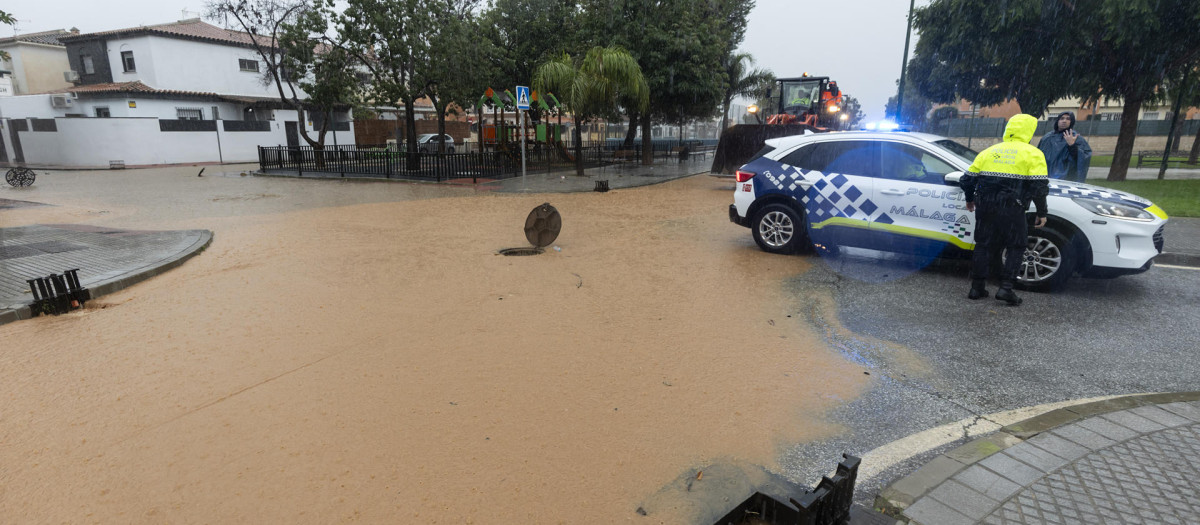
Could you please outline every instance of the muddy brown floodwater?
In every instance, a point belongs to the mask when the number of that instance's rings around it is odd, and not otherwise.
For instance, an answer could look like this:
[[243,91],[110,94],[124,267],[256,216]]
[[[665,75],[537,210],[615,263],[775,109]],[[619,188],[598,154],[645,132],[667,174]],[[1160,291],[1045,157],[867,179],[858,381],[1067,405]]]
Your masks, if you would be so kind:
[[[57,205],[0,211],[0,226],[70,222],[143,229],[205,228],[214,231],[213,245],[177,269],[89,303],[84,311],[0,325],[0,521],[14,523],[325,523],[351,521],[382,523],[669,523],[684,519],[664,508],[641,517],[634,510],[681,474],[713,462],[743,462],[772,468],[782,447],[836,434],[821,415],[865,387],[859,369],[822,345],[821,338],[796,316],[806,298],[784,295],[782,281],[806,269],[806,258],[771,256],[756,249],[747,231],[728,222],[729,185],[704,176],[606,193],[515,195],[429,185],[324,182],[236,176],[195,177],[195,167],[118,172],[59,172],[40,175],[33,192],[0,192],[0,196]],[[526,246],[522,228],[528,211],[547,200],[561,212],[564,225],[555,250],[533,257],[499,257],[497,249]]]

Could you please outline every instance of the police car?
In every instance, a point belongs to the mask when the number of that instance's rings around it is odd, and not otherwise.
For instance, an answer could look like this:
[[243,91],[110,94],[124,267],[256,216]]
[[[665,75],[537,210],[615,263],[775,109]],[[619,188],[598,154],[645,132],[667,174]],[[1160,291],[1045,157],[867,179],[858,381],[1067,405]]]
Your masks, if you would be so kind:
[[[821,252],[836,253],[839,246],[967,258],[973,248],[974,214],[967,211],[958,180],[971,164],[976,153],[944,137],[921,133],[899,132],[846,132],[799,135],[768,140],[765,147],[735,174],[734,204],[728,209],[731,222],[750,228],[758,247],[772,253],[792,253],[816,249]],[[1017,285],[1042,292],[1059,288],[1075,273],[1090,277],[1113,277],[1146,271],[1163,248],[1162,230],[1169,217],[1158,207],[1138,196],[1096,186],[1053,179],[1049,183],[1048,222],[1044,228],[1031,227]]]

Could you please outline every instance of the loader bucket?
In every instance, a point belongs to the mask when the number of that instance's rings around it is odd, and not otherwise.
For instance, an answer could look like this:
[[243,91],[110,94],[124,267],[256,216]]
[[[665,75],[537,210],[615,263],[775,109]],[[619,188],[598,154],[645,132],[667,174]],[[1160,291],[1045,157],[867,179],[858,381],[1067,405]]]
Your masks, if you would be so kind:
[[730,174],[747,162],[750,158],[764,146],[767,139],[803,134],[806,130],[816,133],[826,130],[802,124],[789,124],[787,125],[737,125],[727,129],[721,135],[710,172],[714,174],[722,173]]

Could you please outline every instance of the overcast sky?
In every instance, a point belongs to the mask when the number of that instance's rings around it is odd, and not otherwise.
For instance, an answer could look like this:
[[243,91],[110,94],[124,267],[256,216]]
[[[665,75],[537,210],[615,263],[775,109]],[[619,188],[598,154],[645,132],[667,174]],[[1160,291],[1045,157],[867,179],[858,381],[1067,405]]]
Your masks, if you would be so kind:
[[[887,98],[895,93],[902,62],[908,0],[842,0],[835,2],[811,0],[758,0],[751,14],[742,50],[755,56],[758,67],[768,69],[780,77],[800,76],[804,71],[814,76],[828,76],[837,81],[843,92],[857,98],[870,119],[881,119]],[[84,33],[165,23],[181,19],[185,8],[193,18],[203,9],[204,0],[8,0],[3,8],[18,17],[20,33],[77,27]],[[930,0],[916,0],[917,7],[928,4]],[[3,29],[0,34],[8,37],[12,29]]]

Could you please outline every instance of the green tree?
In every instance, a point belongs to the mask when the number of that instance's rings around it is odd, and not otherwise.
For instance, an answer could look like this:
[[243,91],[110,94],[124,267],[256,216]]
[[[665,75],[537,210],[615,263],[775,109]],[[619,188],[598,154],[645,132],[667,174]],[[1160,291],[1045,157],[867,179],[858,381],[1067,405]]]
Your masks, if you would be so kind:
[[900,113],[896,113],[897,96],[890,96],[886,103],[885,114],[890,115],[899,115],[897,124],[905,125],[913,129],[923,129],[927,116],[932,108],[933,102],[921,94],[918,88],[912,83],[906,83],[903,104]]
[[936,102],[950,102],[956,95],[984,106],[1015,98],[1024,112],[1039,116],[1050,102],[1065,96],[1078,96],[1094,102],[1097,98],[1119,99],[1124,107],[1118,139],[1108,180],[1125,180],[1137,127],[1137,117],[1144,104],[1158,102],[1163,81],[1200,57],[1200,2],[1189,0],[1005,0],[936,0],[916,13],[915,24],[921,35],[910,70],[921,92]]
[[857,129],[861,123],[866,118],[866,114],[862,111],[861,104],[855,97],[846,95],[842,107],[842,114],[846,116],[846,119],[842,121],[841,129]]
[[751,69],[754,63],[753,57],[747,53],[736,53],[725,57],[722,61],[725,82],[723,97],[721,129],[723,132],[728,126],[728,115],[730,106],[734,97],[750,97],[762,82],[774,82],[775,78],[771,71],[760,69]]
[[[304,0],[292,2],[272,0],[217,0],[206,4],[206,17],[221,22],[229,29],[249,34],[253,47],[265,65],[264,82],[275,87],[279,99],[297,112],[299,132],[302,138],[317,151],[323,151],[327,132],[332,124],[334,111],[350,107],[359,83],[353,74],[354,62],[350,56],[331,45],[325,36],[328,24],[321,1],[311,3]],[[321,122],[316,138],[310,135],[304,123],[310,120]],[[305,116],[313,113],[321,115],[320,119]],[[323,164],[323,155],[317,155],[317,161]]]
[[[1176,124],[1171,150],[1179,150],[1182,142],[1181,132],[1185,122],[1184,117],[1188,108],[1200,106],[1200,65],[1192,65],[1185,68],[1166,80],[1164,88],[1164,100],[1167,104],[1168,111],[1173,109],[1178,98],[1181,115]],[[1200,155],[1200,128],[1192,143],[1188,160],[1188,164],[1196,164]]]
[[370,73],[372,80],[367,93],[368,98],[378,104],[402,103],[404,108],[406,164],[406,170],[417,170],[420,166],[416,150],[415,101],[426,95],[427,80],[420,75],[428,65],[430,54],[430,38],[436,34],[437,24],[427,0],[348,0],[346,9],[337,17],[337,27],[347,51],[361,60]]
[[[429,61],[417,72],[424,80],[426,94],[433,105],[438,119],[438,133],[445,135],[445,118],[451,103],[463,109],[471,107],[486,87],[483,83],[487,75],[486,57],[495,55],[494,49],[487,40],[479,41],[475,38],[479,28],[475,13],[480,0],[432,0],[429,5],[435,21],[433,32],[430,38]],[[439,152],[444,152],[445,144],[439,141]]]
[[577,0],[489,0],[488,7],[480,16],[479,33],[497,51],[475,59],[486,59],[491,67],[491,76],[483,79],[483,86],[491,86],[501,91],[530,82],[538,65],[567,53],[571,55],[581,55],[590,47],[580,36],[582,12]]
[[577,175],[584,175],[582,148],[581,126],[596,117],[613,111],[622,97],[630,97],[638,101],[636,110],[645,110],[648,100],[648,89],[640,67],[634,59],[624,49],[598,46],[588,51],[583,58],[574,58],[566,54],[542,64],[535,70],[533,85],[540,92],[554,92],[559,100],[572,115],[574,123],[575,158]]
[[[15,17],[11,14],[4,11],[0,10],[0,24],[8,25],[10,26],[15,25],[16,21]],[[11,60],[10,56],[7,52],[0,50],[0,60]]]
[[743,38],[746,23],[745,16],[753,6],[753,0],[679,0],[671,2],[651,2],[644,0],[590,0],[585,5],[587,14],[584,31],[586,39],[606,45],[617,45],[629,50],[641,66],[650,90],[649,109],[640,113],[644,164],[652,163],[651,126],[655,123],[682,125],[693,119],[713,117],[720,109],[723,97],[724,79],[712,72],[723,70],[721,60],[731,54]]
[[[985,0],[936,0],[914,13],[914,26],[920,34],[908,71],[917,92],[934,103],[954,103],[960,97],[983,106],[998,104],[1011,99],[1017,100],[1024,112],[1040,117],[1048,105],[1071,89],[1074,78],[1066,64],[1080,52],[1056,40],[1064,36],[1061,18],[1066,9],[1063,2],[1047,2],[1043,0],[1015,0],[1004,2]],[[911,93],[906,84],[905,99]]]

